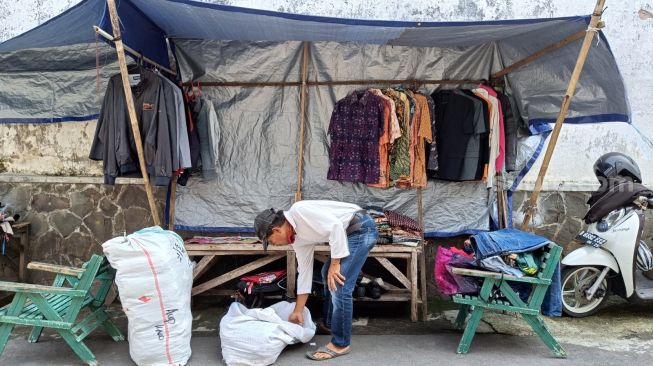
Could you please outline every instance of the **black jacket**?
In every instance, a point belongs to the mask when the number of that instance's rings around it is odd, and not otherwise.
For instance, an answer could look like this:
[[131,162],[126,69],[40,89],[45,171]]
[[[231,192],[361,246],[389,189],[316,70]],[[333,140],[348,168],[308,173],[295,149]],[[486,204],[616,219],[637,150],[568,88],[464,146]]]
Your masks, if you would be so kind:
[[649,189],[641,184],[632,182],[632,180],[621,177],[615,177],[602,182],[601,187],[593,193],[587,203],[591,206],[584,218],[585,222],[589,224],[599,221],[609,213],[617,208],[627,206],[635,200],[639,196],[653,197],[653,192]]
[[[148,173],[155,185],[167,186],[173,173],[176,154],[176,115],[174,97],[157,74],[142,68],[140,83],[132,87],[133,97],[143,145],[144,157]],[[105,184],[114,184],[117,177],[127,174],[141,172],[125,99],[121,77],[118,73],[110,78],[99,117],[94,138],[89,156],[90,159],[103,161]]]

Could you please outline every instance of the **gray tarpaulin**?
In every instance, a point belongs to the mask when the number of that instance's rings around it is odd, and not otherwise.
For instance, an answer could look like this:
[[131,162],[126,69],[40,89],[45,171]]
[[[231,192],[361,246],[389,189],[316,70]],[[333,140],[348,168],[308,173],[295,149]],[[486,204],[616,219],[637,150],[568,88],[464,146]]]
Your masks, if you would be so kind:
[[[256,213],[268,207],[287,208],[292,204],[297,180],[297,155],[299,148],[299,87],[212,87],[204,86],[201,93],[214,103],[221,126],[220,154],[218,162],[220,178],[208,181],[192,177],[187,187],[178,187],[177,194],[175,224],[181,229],[225,231],[249,228]],[[494,44],[452,48],[419,48],[327,42],[311,43],[308,73],[308,80],[411,79],[479,79],[502,67],[497,48]],[[303,189],[303,199],[331,199],[398,210],[413,217],[417,217],[416,189],[388,189],[370,188],[361,184],[343,183],[327,180],[329,137],[327,133],[330,118],[335,102],[361,86],[312,86],[308,88]],[[300,80],[299,60],[302,53],[301,42],[258,43],[176,40],[175,45],[183,79],[201,82],[205,80],[230,81],[244,74],[248,81],[288,82]],[[460,234],[489,228],[488,192],[483,182],[455,182],[429,181],[428,187],[423,190],[424,213],[426,233],[439,236]],[[429,94],[435,90],[436,85],[426,85],[421,90]]]
[[[406,22],[331,18],[280,13],[183,0],[122,0],[117,2],[124,44],[165,65],[169,64],[166,39],[172,42],[183,81],[278,82],[300,80],[301,41],[311,41],[309,79],[314,81],[364,79],[480,79],[588,27],[589,16],[472,22]],[[206,87],[203,94],[213,102],[222,128],[218,166],[222,169],[219,179],[208,182],[195,178],[178,192],[177,225],[199,228],[251,228],[254,213],[269,206],[282,208],[290,205],[296,184],[299,123],[299,87],[240,88]],[[85,0],[63,14],[26,33],[0,44],[0,124],[68,122],[93,119],[99,112],[95,73],[96,51],[92,24],[103,27],[110,32],[105,0]],[[416,217],[415,190],[374,189],[326,180],[328,138],[326,131],[333,104],[356,87],[310,86],[308,100],[303,198],[329,198],[392,208]],[[506,89],[526,127],[534,134],[548,131],[556,117],[580,48],[580,39],[506,75]],[[629,111],[622,79],[605,36],[600,32],[592,45],[565,123],[629,122]],[[426,231],[441,236],[489,228],[488,193],[481,182],[449,183],[430,181],[424,192]],[[513,175],[517,185],[542,146],[537,137],[523,140],[519,154],[522,170]],[[100,95],[110,75],[118,71],[111,47],[99,45]],[[430,93],[436,86],[426,85],[421,90]]]

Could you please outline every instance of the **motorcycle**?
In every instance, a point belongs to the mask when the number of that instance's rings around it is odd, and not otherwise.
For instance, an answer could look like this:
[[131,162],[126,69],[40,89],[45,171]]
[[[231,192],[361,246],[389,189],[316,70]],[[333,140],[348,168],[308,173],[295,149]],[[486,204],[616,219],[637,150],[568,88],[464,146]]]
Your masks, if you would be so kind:
[[653,301],[653,272],[650,268],[650,250],[641,238],[645,222],[644,212],[653,205],[653,198],[638,196],[631,202],[610,212],[598,222],[590,224],[587,230],[580,232],[575,239],[584,245],[570,253],[562,260],[563,269],[561,281],[563,312],[570,317],[583,317],[591,315],[600,309],[607,299],[609,294],[614,293],[632,302]]

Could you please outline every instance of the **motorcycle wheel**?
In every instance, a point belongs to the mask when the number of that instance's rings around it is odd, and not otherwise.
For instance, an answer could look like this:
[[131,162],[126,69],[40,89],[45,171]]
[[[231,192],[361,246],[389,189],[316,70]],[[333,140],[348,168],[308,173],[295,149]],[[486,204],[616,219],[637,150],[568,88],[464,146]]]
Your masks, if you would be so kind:
[[603,269],[599,267],[589,266],[574,266],[563,269],[561,282],[562,294],[562,309],[564,314],[571,317],[586,317],[594,314],[599,310],[608,297],[609,291],[609,281],[604,278],[593,299],[587,300],[585,293],[595,282]]

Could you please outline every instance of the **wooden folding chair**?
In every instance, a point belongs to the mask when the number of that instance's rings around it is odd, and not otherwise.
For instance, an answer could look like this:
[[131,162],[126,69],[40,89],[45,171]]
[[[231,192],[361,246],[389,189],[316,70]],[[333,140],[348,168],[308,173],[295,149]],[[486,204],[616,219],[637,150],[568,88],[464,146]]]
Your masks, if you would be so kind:
[[[94,256],[80,268],[69,267],[33,262],[28,265],[29,269],[51,272],[57,274],[52,286],[46,286],[8,282],[0,282],[0,290],[15,293],[12,303],[0,309],[0,357],[15,325],[34,326],[27,341],[34,343],[38,341],[44,328],[55,329],[78,356],[89,365],[97,365],[96,358],[83,341],[89,334],[99,326],[103,327],[115,341],[124,340],[124,336],[110,320],[105,308],[104,302],[115,277],[115,271],[104,257],[98,255]],[[85,308],[90,312],[80,317],[80,312]]]
[[[453,297],[454,302],[462,304],[455,323],[456,328],[461,329],[471,311],[471,316],[468,321],[458,348],[457,353],[467,353],[469,349],[482,315],[485,309],[515,312],[521,315],[541,339],[553,352],[557,357],[566,358],[566,353],[562,347],[551,334],[540,316],[540,309],[546,293],[560,259],[562,248],[554,244],[549,244],[542,255],[539,271],[536,277],[517,277],[495,272],[457,268],[452,269],[453,274],[483,278],[483,284],[478,296],[469,296],[457,295]],[[532,290],[528,300],[524,302],[510,285],[511,282],[526,283],[532,285]],[[489,299],[493,289],[498,289],[507,301]]]

